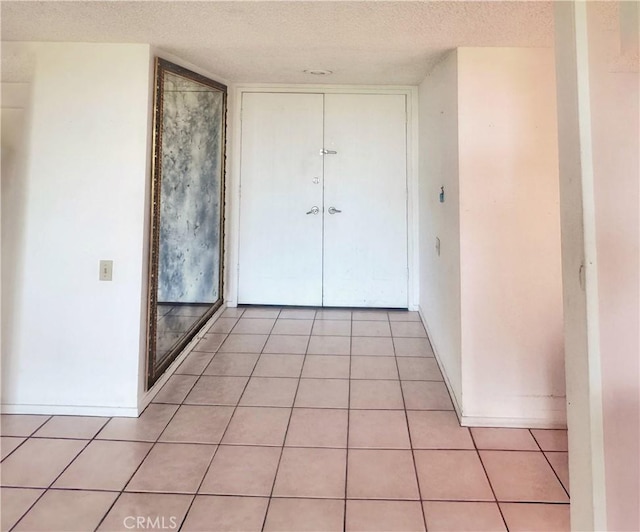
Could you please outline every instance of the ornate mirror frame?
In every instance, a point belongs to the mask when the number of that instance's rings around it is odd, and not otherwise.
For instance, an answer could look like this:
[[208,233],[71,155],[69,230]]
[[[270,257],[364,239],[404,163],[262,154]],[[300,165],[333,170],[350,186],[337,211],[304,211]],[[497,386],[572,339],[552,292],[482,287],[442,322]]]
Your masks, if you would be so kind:
[[[227,101],[227,86],[160,58],[156,58],[155,69],[155,77],[152,168],[151,190],[148,286],[146,389],[149,390],[221,305],[223,301],[224,218],[226,123]],[[163,144],[165,101],[165,85],[167,74],[178,77],[184,84],[193,83],[195,87],[202,86],[205,90],[191,92],[221,92],[221,104],[211,105],[209,109],[204,109],[203,113],[214,112],[221,105],[216,131],[220,145],[217,166],[217,175],[211,174],[211,180],[220,179],[217,185],[218,195],[218,246],[217,255],[218,277],[217,298],[204,313],[193,322],[162,356],[158,359],[158,309],[159,275],[160,246],[163,169]]]

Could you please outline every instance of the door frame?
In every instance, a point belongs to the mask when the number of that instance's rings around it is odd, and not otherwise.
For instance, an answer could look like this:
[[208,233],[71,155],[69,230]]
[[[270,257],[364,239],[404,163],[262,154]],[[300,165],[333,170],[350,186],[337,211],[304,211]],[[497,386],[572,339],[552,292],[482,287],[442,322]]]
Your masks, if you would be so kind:
[[234,84],[229,87],[228,115],[227,178],[226,201],[225,268],[226,273],[224,298],[228,307],[237,307],[238,295],[239,265],[239,247],[241,176],[242,125],[241,117],[242,94],[255,92],[349,94],[390,94],[406,96],[407,112],[407,247],[408,282],[407,290],[409,310],[418,310],[419,284],[419,260],[418,179],[418,88],[413,86],[333,85],[258,84]]

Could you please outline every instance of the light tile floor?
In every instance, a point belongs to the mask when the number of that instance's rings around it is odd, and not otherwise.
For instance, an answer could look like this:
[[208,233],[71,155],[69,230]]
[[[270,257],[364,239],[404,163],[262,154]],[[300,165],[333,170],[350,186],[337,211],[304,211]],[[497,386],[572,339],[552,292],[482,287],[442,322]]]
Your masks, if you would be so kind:
[[121,530],[247,531],[416,530],[445,531],[519,530],[556,531],[569,530],[567,447],[565,430],[460,428],[427,337],[416,313],[400,312],[255,308],[227,309],[138,419],[53,416],[2,415],[2,530],[30,531]]

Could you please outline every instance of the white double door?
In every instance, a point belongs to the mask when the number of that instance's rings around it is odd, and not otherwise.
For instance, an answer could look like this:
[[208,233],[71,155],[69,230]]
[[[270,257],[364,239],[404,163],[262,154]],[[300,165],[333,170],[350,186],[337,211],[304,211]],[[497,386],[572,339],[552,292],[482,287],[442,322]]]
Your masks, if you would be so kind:
[[407,249],[406,96],[392,94],[244,93],[242,101],[242,139],[238,303],[245,304],[375,307],[407,308]]

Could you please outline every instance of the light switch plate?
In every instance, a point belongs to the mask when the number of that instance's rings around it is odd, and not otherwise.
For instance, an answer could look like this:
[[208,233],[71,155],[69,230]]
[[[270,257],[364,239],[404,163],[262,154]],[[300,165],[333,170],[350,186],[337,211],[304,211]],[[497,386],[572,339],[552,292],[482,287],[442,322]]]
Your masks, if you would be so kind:
[[112,281],[113,265],[113,260],[100,260],[100,266],[99,281]]

